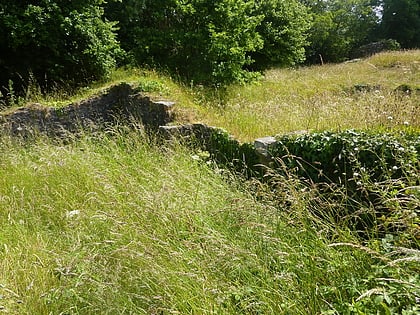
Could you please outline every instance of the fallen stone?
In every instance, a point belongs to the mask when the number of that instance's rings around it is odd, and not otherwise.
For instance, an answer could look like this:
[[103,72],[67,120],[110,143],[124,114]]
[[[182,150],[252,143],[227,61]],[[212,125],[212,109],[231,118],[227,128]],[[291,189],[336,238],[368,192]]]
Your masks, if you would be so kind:
[[256,152],[266,158],[271,158],[270,149],[275,145],[277,141],[274,137],[269,136],[267,137],[259,138],[254,141],[254,145]]

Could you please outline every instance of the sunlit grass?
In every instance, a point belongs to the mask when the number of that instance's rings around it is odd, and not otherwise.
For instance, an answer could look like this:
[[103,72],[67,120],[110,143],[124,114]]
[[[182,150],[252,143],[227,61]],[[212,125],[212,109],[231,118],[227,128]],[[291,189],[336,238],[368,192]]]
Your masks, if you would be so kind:
[[[255,83],[242,86],[231,86],[226,89],[212,89],[186,84],[168,74],[152,70],[132,68],[118,69],[106,80],[94,83],[71,93],[65,90],[59,90],[55,93],[44,95],[37,93],[28,94],[27,102],[38,102],[49,106],[60,107],[89,98],[102,92],[108,87],[125,81],[138,87],[142,93],[154,99],[175,101],[176,123],[201,122],[215,126],[222,127],[242,141],[251,141],[259,137],[303,130],[388,129],[420,128],[420,50],[412,50],[377,54],[369,58],[341,64],[330,64],[292,69],[274,69],[266,71],[263,78]],[[395,91],[402,84],[414,89],[410,95]],[[368,87],[359,91],[357,87]]]
[[[330,130],[384,128],[397,128],[408,126],[420,128],[420,93],[414,90],[410,95],[395,91],[398,86],[405,84],[415,89],[420,87],[420,50],[415,51],[380,54],[364,60],[342,64],[306,67],[295,69],[274,69],[266,72],[263,80],[254,84],[228,88],[227,93],[219,103],[215,110],[208,112],[206,118],[212,124],[222,126],[241,139],[248,141],[263,136],[300,130]],[[367,87],[367,90],[357,90],[358,86]],[[399,55],[402,61],[398,62]]]
[[[302,314],[314,314],[337,308],[345,309],[366,291],[375,287],[378,281],[364,282],[369,275],[375,275],[383,254],[363,249],[360,241],[343,226],[320,220],[309,214],[313,196],[311,191],[301,189],[292,182],[282,181],[283,187],[288,189],[289,206],[282,208],[264,200],[267,192],[262,188],[257,194],[237,178],[192,157],[192,153],[176,145],[164,148],[156,146],[137,132],[115,131],[99,138],[89,136],[65,145],[42,139],[21,143],[3,137],[1,141],[0,188],[0,311],[10,314]],[[413,270],[394,267],[400,282],[413,275]],[[317,212],[326,205],[319,204]]]
[[[371,234],[362,239],[339,219],[325,215],[323,221],[313,213],[334,215],[346,206],[339,199],[329,200],[313,187],[290,176],[274,178],[275,186],[269,187],[261,182],[248,182],[211,163],[193,158],[194,153],[178,145],[160,145],[136,131],[112,130],[102,135],[89,135],[64,143],[41,138],[27,141],[0,137],[0,311],[9,314],[304,314],[324,314],[417,313],[416,302],[420,295],[419,286],[418,250],[400,248],[405,240],[389,234],[378,240],[374,225]],[[47,96],[35,95],[31,100],[53,106],[64,106],[97,94],[109,86],[123,82],[134,83],[151,97],[176,101],[177,123],[199,121],[222,127],[242,140],[249,141],[258,137],[299,130],[337,130],[350,128],[384,130],[399,128],[403,131],[420,127],[419,94],[396,93],[395,89],[403,83],[414,88],[420,86],[418,62],[420,50],[376,55],[368,59],[352,63],[266,71],[264,79],[254,84],[210,91],[202,87],[181,84],[169,75],[150,70],[120,69],[106,82],[99,82],[74,93],[59,92]],[[356,85],[376,87],[366,91],[357,91]]]

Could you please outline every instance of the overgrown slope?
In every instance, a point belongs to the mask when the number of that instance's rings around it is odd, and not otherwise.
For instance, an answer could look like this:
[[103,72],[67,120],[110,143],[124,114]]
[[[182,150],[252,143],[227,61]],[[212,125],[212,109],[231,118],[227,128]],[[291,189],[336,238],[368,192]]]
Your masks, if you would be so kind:
[[[163,145],[135,128],[118,127],[100,135],[87,134],[77,139],[68,139],[64,142],[38,137],[25,140],[0,136],[0,312],[12,314],[310,314],[417,314],[419,310],[420,288],[419,249],[400,235],[372,233],[361,238],[352,227],[334,217],[345,206],[339,198],[328,198],[315,186],[302,181],[290,172],[266,176],[267,182],[242,179],[208,160],[205,153],[191,151],[177,144]],[[83,98],[117,82],[135,82],[145,94],[175,101],[179,122],[199,121],[225,128],[242,140],[303,129],[367,129],[371,131],[419,131],[419,50],[400,53],[386,53],[353,63],[296,69],[272,70],[257,84],[210,91],[198,86],[183,86],[166,76],[151,71],[121,70],[114,74],[114,81],[87,88],[74,98]],[[34,91],[28,93],[29,99],[59,107],[69,103],[68,97],[42,97]]]
[[156,99],[164,99],[177,102],[178,122],[197,121],[224,128],[242,141],[251,141],[259,137],[300,130],[318,130],[373,129],[378,130],[413,129],[418,130],[420,123],[420,49],[411,51],[380,53],[369,58],[341,64],[331,64],[293,69],[273,69],[266,72],[264,77],[253,84],[215,89],[208,89],[201,86],[179,84],[173,77],[153,71],[137,69],[121,69],[115,72],[109,81],[95,83],[69,96],[66,91],[59,91],[42,97],[35,86],[29,87],[26,99],[15,99],[15,103],[21,105],[26,102],[36,102],[60,107],[96,94],[105,87],[122,82],[138,84],[140,90]]
[[[64,145],[40,139],[32,144],[21,144],[5,139],[1,139],[0,186],[0,311],[12,314],[236,314],[333,314],[359,310],[368,313],[373,310],[415,313],[419,289],[417,251],[394,248],[392,239],[371,243],[371,248],[364,247],[345,227],[317,219],[307,211],[314,207],[314,194],[293,181],[282,181],[283,188],[288,189],[287,208],[269,201],[270,194],[262,186],[243,183],[214,166],[196,159],[193,154],[177,146],[165,149],[146,144],[146,139],[138,132],[115,131],[99,139],[89,137]],[[322,211],[325,205],[320,198],[317,210]]]
[[[217,109],[208,112],[205,117],[211,124],[222,126],[239,138],[249,141],[258,137],[299,130],[343,130],[352,128],[357,129],[403,129],[409,127],[419,129],[420,123],[420,50],[384,53],[350,63],[306,67],[298,69],[274,69],[267,72],[262,80],[252,85],[228,88],[226,95],[221,91],[216,95]],[[209,103],[201,97],[203,104],[214,107],[214,96]]]

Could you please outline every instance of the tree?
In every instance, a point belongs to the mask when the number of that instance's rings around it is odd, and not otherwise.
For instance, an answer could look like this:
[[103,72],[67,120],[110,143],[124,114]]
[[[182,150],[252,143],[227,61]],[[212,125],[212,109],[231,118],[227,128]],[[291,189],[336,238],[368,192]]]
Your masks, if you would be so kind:
[[308,44],[307,39],[307,33],[311,26],[311,19],[306,7],[297,1],[291,0],[258,0],[256,4],[254,15],[264,17],[257,27],[257,31],[263,40],[263,47],[251,55],[255,61],[256,68],[263,68],[274,65],[281,66],[288,66],[300,63],[305,60],[305,48]]
[[322,55],[324,61],[333,62],[339,62],[347,59],[356,48],[372,40],[372,35],[378,24],[378,18],[375,12],[375,1],[369,0],[302,0],[311,10],[313,17],[313,25],[310,31],[309,40],[311,43],[307,53],[307,57],[310,62],[317,62]]
[[118,34],[122,47],[127,50],[137,63],[166,68],[188,80],[211,83],[221,83],[246,80],[246,72],[242,71],[242,67],[250,62],[247,53],[255,50],[261,46],[261,39],[256,30],[256,25],[260,22],[259,18],[249,15],[254,1],[218,0],[214,1],[200,0],[183,1],[179,0],[130,0],[108,5],[106,10],[108,18],[119,21],[120,28]]
[[420,47],[420,0],[383,0],[382,3],[383,8],[381,25],[382,31],[382,35],[384,38],[388,38],[396,40],[400,43],[403,48],[416,48]]
[[0,64],[0,86],[6,89],[10,82],[14,83],[16,88],[22,90],[26,88],[30,80],[35,80],[45,90],[59,83],[76,84],[106,76],[115,65],[117,56],[121,53],[114,32],[114,24],[103,20],[103,0],[87,0],[65,1],[43,0],[36,1],[26,0],[17,1],[11,0],[3,0],[0,4]]
[[252,0],[145,0],[142,1],[127,0],[120,3],[109,4],[106,8],[107,18],[120,22],[118,34],[122,47],[127,50],[137,63],[163,67],[182,76],[186,79],[202,83],[219,84],[245,81],[254,74],[247,71],[253,63],[253,58],[264,64],[275,63],[287,65],[302,61],[306,25],[304,8],[295,1],[275,0],[264,1]]

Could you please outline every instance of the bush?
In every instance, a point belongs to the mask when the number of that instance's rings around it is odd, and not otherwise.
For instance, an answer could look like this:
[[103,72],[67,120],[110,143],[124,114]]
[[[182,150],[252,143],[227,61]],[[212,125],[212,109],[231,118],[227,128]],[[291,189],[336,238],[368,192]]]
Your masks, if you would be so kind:
[[113,32],[115,23],[107,22],[102,19],[103,11],[101,5],[105,2],[101,0],[75,1],[52,1],[48,0],[36,1],[19,1],[5,0],[0,3],[0,27],[2,31],[0,35],[0,86],[6,91],[10,81],[14,82],[15,92],[26,90],[29,84],[35,81],[44,91],[64,83],[68,85],[77,84],[101,78],[109,74],[116,64],[116,59],[121,53]]
[[273,150],[272,154],[280,159],[291,169],[295,169],[300,176],[305,177],[316,183],[321,182],[346,183],[355,181],[355,175],[363,171],[373,181],[379,182],[390,179],[401,179],[413,185],[419,184],[418,172],[420,160],[420,136],[415,134],[396,134],[390,133],[376,134],[351,130],[337,133],[329,131],[298,136],[292,135],[279,136],[277,145]]
[[257,2],[255,9],[254,15],[263,17],[262,21],[257,27],[257,31],[263,39],[263,47],[250,55],[255,61],[255,68],[259,69],[263,69],[270,66],[288,66],[298,64],[305,60],[305,46],[307,46],[307,32],[311,25],[311,20],[306,7],[301,4],[297,1],[271,0]]
[[321,196],[319,198],[340,206],[333,209],[334,213],[330,213],[325,209],[318,216],[332,218],[344,222],[353,227],[363,235],[377,233],[383,235],[391,233],[416,243],[419,236],[418,225],[420,223],[416,213],[420,207],[420,196],[419,192],[420,182],[419,174],[420,164],[420,134],[394,134],[390,133],[380,134],[373,134],[351,130],[337,133],[327,132],[310,134],[299,136],[287,135],[279,137],[277,144],[271,151],[278,162],[276,170],[282,174],[297,176],[302,182],[311,187],[318,187]]
[[201,0],[183,1],[177,0],[143,1],[130,0],[117,3],[109,3],[106,8],[107,17],[111,20],[120,21],[118,35],[123,48],[128,51],[136,63],[165,68],[189,81],[219,86],[231,83],[248,81],[257,75],[247,71],[253,63],[253,58],[265,65],[275,63],[285,65],[290,65],[302,61],[307,25],[304,7],[296,1],[287,2],[278,0],[267,1]]

